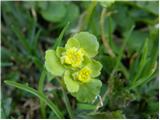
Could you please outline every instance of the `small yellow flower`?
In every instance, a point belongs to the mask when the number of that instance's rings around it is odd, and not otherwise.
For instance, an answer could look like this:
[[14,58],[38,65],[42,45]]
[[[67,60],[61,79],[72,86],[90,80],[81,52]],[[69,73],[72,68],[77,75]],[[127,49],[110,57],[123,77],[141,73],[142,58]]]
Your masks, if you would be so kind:
[[78,76],[78,80],[84,83],[89,82],[91,77],[91,69],[87,67],[85,67],[79,71]]
[[65,56],[62,56],[63,63],[65,63],[71,65],[73,67],[79,67],[81,64],[83,60],[84,53],[83,49],[78,49],[74,47],[72,48],[67,49],[64,55]]

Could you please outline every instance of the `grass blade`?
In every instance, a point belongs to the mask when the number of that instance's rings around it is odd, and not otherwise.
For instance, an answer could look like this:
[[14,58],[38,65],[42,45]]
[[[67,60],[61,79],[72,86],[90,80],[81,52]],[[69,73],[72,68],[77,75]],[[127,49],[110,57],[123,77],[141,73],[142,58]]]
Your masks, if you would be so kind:
[[[46,74],[45,70],[44,68],[41,74],[38,86],[38,91],[43,94],[44,80],[45,82]],[[40,108],[42,116],[42,118],[46,118],[46,111],[45,108],[46,110],[46,105],[41,99],[40,101]]]
[[68,113],[71,119],[73,119],[73,114],[69,100],[68,96],[67,95],[67,94],[63,88],[62,89],[63,95],[63,99],[65,103]]
[[17,88],[23,90],[32,94],[36,96],[42,101],[48,105],[58,118],[63,118],[63,115],[62,114],[56,105],[49,100],[45,95],[30,87],[24,84],[22,84],[12,81],[7,80],[3,82],[7,83],[6,84]]
[[156,73],[155,75],[157,67],[157,62],[155,62],[154,66],[151,71],[150,74],[144,77],[137,80],[136,82],[132,83],[130,87],[129,88],[129,89],[133,89],[143,84],[148,82],[154,78],[156,77]]
[[61,32],[58,38],[54,44],[53,47],[53,49],[55,49],[59,46],[61,45],[62,39],[64,35],[64,34],[68,27],[70,23],[68,22]]
[[142,57],[139,64],[139,70],[135,77],[132,81],[134,84],[140,76],[146,64],[148,59],[147,60],[148,48],[148,43],[149,39],[146,39],[146,43],[145,41],[144,46],[142,50],[143,52]]
[[32,51],[31,47],[28,40],[26,39],[22,33],[19,28],[14,25],[11,25],[12,30],[16,35],[21,44],[22,44],[28,53],[31,53]]
[[42,31],[41,29],[39,30],[38,31],[35,36],[32,43],[35,49],[36,50],[37,50],[38,42],[40,35]]

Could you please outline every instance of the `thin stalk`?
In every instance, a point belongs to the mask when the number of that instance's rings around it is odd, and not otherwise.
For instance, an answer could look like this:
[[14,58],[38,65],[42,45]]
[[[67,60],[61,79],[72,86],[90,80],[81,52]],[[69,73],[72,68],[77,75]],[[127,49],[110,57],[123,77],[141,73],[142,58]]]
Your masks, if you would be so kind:
[[88,27],[88,25],[92,16],[93,12],[96,7],[97,3],[97,1],[92,1],[88,8],[80,15],[77,27],[74,29],[72,29],[72,33],[75,33],[86,30]]
[[70,118],[72,119],[73,117],[73,113],[70,102],[69,103],[69,99],[66,92],[64,88],[64,86],[61,80],[59,78],[58,81],[61,86],[62,91],[63,95],[63,99],[66,107],[67,108],[67,112],[68,112]]
[[67,95],[64,89],[62,88],[63,95],[64,97],[64,101],[69,115],[71,119],[73,118],[73,114],[69,100]]
[[111,57],[115,57],[115,55],[112,50],[108,42],[108,41],[105,36],[104,27],[105,18],[106,12],[106,8],[103,8],[101,13],[100,20],[100,25],[101,35],[101,39],[104,45],[104,46],[108,52],[108,53]]
[[[41,74],[38,86],[38,91],[41,93],[43,93],[44,83],[46,75],[45,69],[44,68]],[[40,109],[42,117],[42,118],[46,118],[46,105],[41,99],[40,102]]]
[[93,11],[95,8],[97,4],[97,1],[92,1],[90,5],[87,10],[83,13],[84,15],[83,19],[85,19],[82,21],[85,21],[81,24],[80,29],[81,30],[86,30],[88,27],[89,22],[92,15]]

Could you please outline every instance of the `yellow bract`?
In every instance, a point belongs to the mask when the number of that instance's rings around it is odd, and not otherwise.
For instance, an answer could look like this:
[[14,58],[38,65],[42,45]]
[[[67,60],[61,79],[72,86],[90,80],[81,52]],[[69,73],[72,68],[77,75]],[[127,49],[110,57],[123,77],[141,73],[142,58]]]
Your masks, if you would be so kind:
[[90,78],[91,73],[91,69],[87,67],[86,67],[82,69],[81,69],[78,74],[78,80],[84,83],[89,82],[91,77]]
[[72,48],[67,49],[63,57],[63,62],[72,66],[73,67],[79,67],[81,64],[83,60],[84,52],[84,50],[82,49],[78,49],[74,47]]

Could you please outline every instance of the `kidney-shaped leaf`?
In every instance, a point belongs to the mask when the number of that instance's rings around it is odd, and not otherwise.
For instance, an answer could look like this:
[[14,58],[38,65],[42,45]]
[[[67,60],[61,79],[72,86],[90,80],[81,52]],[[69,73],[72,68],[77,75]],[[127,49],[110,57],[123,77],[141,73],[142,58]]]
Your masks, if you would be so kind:
[[96,79],[92,79],[94,80],[91,80],[91,82],[83,84],[80,85],[79,90],[78,92],[71,94],[74,96],[81,102],[89,103],[93,102],[98,94],[99,94],[100,90],[100,89],[102,85],[101,81]]
[[79,41],[80,45],[80,47],[84,49],[88,55],[88,56],[93,57],[98,53],[99,44],[96,37],[93,35],[87,32],[81,32],[79,33],[75,34],[77,35],[72,36]]
[[41,12],[42,17],[46,20],[52,22],[60,22],[64,18],[66,13],[66,9],[64,4],[60,2],[49,2],[46,8],[45,9],[41,9],[40,14]]

